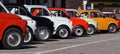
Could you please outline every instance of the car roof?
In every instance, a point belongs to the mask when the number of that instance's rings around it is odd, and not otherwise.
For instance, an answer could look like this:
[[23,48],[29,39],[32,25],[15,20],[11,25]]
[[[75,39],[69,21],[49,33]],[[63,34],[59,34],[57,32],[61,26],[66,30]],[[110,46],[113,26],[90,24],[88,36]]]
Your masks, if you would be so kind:
[[113,14],[115,12],[103,12],[103,14]]
[[43,8],[47,8],[47,6],[41,5],[24,5],[30,8],[32,7],[37,8],[39,7]]
[[75,9],[64,9],[67,11],[78,11]]

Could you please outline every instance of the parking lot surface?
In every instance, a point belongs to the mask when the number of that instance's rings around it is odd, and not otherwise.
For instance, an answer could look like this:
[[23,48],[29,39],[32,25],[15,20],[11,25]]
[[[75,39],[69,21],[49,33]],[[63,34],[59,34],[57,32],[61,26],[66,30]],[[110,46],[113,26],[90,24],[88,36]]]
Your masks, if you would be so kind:
[[30,44],[26,44],[20,49],[9,50],[5,49],[0,49],[0,54],[120,54],[120,32],[116,32],[118,33],[110,33],[112,34],[108,33],[103,33],[105,34],[101,33],[99,33],[92,35],[88,35],[90,36],[85,35],[85,37],[74,37],[72,36],[68,39],[53,39],[55,38],[48,40],[50,41],[34,41]]

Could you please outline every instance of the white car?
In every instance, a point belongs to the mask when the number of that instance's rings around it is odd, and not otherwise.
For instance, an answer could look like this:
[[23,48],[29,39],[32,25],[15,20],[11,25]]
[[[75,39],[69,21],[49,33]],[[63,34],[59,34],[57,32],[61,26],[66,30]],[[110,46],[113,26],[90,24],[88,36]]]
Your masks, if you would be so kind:
[[[24,38],[24,42],[27,43],[31,42],[33,40],[33,36],[37,33],[35,32],[37,28],[36,25],[36,21],[31,19],[32,18],[25,16],[21,15],[17,15],[19,16],[23,19],[27,21],[27,33],[25,37]],[[13,12],[13,14],[14,14],[14,13]]]
[[76,15],[78,14],[76,9],[66,9],[66,10],[69,14],[70,15],[74,17],[78,17],[82,19],[86,21],[86,23],[87,21],[89,26],[87,34],[91,35],[95,33],[98,27],[97,24],[97,22],[92,19],[88,18],[87,17],[85,14],[86,13],[81,14],[78,16]]
[[[24,39],[24,42],[27,43],[31,42],[33,38],[33,35],[35,35],[35,30],[37,29],[36,26],[36,21],[32,20],[30,17],[22,15],[18,15],[18,16],[27,21],[27,33]],[[10,13],[15,14],[14,8],[13,10],[12,8],[11,12],[1,3],[3,2],[0,2],[0,6],[4,8],[5,9],[1,9],[3,10],[7,13]]]
[[71,35],[69,35],[72,31],[72,22],[68,19],[63,17],[59,17],[53,16],[46,6],[38,5],[24,5],[29,11],[32,15],[40,17],[44,17],[50,19],[52,22],[53,20],[54,26],[54,30],[53,35],[55,34],[58,36],[56,37],[65,38],[69,38],[67,37]]

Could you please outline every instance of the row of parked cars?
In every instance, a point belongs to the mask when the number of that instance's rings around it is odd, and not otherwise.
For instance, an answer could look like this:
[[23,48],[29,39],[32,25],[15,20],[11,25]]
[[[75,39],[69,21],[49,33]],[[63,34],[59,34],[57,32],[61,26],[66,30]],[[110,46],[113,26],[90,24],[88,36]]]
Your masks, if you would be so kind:
[[1,45],[5,47],[3,48],[13,49],[22,47],[23,43],[30,43],[33,39],[40,40],[49,40],[50,37],[63,38],[63,39],[67,38],[71,35],[77,36],[79,37],[84,35],[85,34],[91,35],[95,34],[95,32],[99,31],[104,32],[109,31],[107,32],[114,33],[120,28],[120,26],[117,25],[120,24],[118,21],[112,18],[107,18],[103,17],[102,12],[98,10],[79,10],[73,9],[55,8],[47,8],[46,6],[38,5],[31,5],[13,4],[8,4],[8,3],[3,5],[1,1],[0,4],[0,37]]

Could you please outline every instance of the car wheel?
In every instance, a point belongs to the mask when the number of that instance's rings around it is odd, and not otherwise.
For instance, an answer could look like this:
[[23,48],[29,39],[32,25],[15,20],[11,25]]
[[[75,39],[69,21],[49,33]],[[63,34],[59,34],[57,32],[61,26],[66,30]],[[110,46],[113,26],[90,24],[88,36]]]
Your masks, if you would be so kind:
[[117,30],[120,32],[120,29]]
[[95,29],[94,26],[89,26],[88,29],[87,34],[92,35],[95,33]]
[[63,38],[64,39],[69,37],[70,31],[66,26],[60,26],[57,30],[56,34],[59,38]]
[[6,30],[4,34],[2,42],[4,47],[8,49],[14,49],[22,47],[23,41],[22,32],[18,29],[14,28],[10,28]]
[[27,33],[25,37],[24,38],[24,43],[30,43],[33,39],[33,33],[31,29],[29,28],[27,28]]
[[115,25],[113,25],[113,24],[108,27],[108,32],[112,33],[116,32],[117,29]]
[[51,36],[51,32],[50,31],[47,27],[40,27],[37,29],[37,33],[36,38],[38,40],[43,40],[44,41],[49,40],[50,36]]
[[84,34],[84,30],[83,27],[79,26],[78,26],[74,28],[74,35],[79,37],[83,35]]

